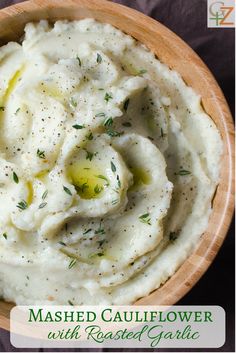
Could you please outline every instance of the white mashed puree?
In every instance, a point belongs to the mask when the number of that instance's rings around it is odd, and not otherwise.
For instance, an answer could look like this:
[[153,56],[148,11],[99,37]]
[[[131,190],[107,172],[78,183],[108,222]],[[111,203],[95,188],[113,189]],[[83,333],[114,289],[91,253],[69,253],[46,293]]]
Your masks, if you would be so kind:
[[157,60],[153,54],[137,41],[108,24],[102,24],[90,19],[73,22],[58,22],[52,27],[45,21],[26,25],[23,44],[10,43],[0,48],[0,295],[6,300],[21,304],[66,303],[81,304],[128,304],[146,295],[166,281],[192,252],[207,226],[211,209],[211,201],[217,185],[222,144],[218,129],[202,109],[199,96],[183,82],[179,74]]

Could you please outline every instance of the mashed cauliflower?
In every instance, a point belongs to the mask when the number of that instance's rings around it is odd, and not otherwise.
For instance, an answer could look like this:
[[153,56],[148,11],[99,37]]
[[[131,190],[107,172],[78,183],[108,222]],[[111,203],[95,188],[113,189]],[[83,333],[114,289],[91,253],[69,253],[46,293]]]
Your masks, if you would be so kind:
[[183,82],[179,74],[158,61],[152,53],[134,39],[108,24],[99,23],[90,18],[75,22],[59,21],[52,27],[45,21],[26,25],[23,44],[10,43],[0,49],[0,295],[6,300],[22,304],[128,304],[146,295],[166,281],[192,252],[206,228],[211,210],[211,201],[217,185],[222,144],[220,136],[213,122],[202,109],[199,96]]

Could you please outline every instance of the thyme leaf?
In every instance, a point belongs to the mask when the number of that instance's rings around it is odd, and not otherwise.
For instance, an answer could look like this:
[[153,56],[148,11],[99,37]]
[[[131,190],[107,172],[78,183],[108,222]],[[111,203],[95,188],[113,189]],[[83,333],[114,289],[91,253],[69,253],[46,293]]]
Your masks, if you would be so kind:
[[74,265],[78,262],[77,261],[76,259],[72,259],[69,264],[68,268],[70,269],[74,266],[76,266]]
[[151,218],[149,217],[150,215],[150,213],[145,213],[147,214],[142,214],[144,215],[139,216],[139,220],[143,223],[150,225],[151,225]]
[[115,199],[111,201],[112,206],[113,205],[116,205],[118,203],[118,199]]
[[104,256],[104,253],[100,252],[98,253],[93,253],[88,256],[90,258],[100,257]]
[[76,186],[76,189],[81,191],[83,194],[84,192],[88,187],[89,189],[88,183],[86,182],[81,185]]
[[71,97],[70,99],[70,103],[75,109],[77,107],[77,103],[73,97]]
[[118,174],[117,177],[118,188],[121,188],[121,182]]
[[66,245],[64,242],[60,241],[58,243],[63,246],[67,246]]
[[112,172],[116,172],[116,168],[115,164],[111,161],[111,168]]
[[71,193],[70,189],[63,185],[63,188],[66,193],[71,196],[72,196],[72,191]]
[[83,231],[83,235],[84,235],[90,232],[91,231],[93,230],[91,228],[89,229],[84,232]]
[[145,69],[140,69],[138,72],[139,76],[140,75],[147,73],[147,70]]
[[20,209],[22,211],[28,208],[28,203],[24,200],[23,200],[19,202],[16,207]]
[[41,203],[39,206],[39,210],[40,209],[44,208],[47,204],[47,202],[43,202],[45,203]]
[[87,140],[93,140],[93,135],[91,131],[90,133],[85,136]]
[[97,54],[97,63],[101,64],[100,63],[102,62],[102,58],[100,54],[98,52]]
[[96,177],[104,180],[107,182],[106,186],[109,186],[109,182],[108,178],[102,175],[96,175]]
[[94,116],[97,117],[105,117],[105,113],[101,112],[99,113],[98,113]]
[[101,192],[103,189],[103,187],[98,185],[98,183],[94,188],[94,192],[97,194],[101,193]]
[[119,132],[112,129],[109,129],[105,132],[111,137],[119,137],[125,132]]
[[48,194],[48,190],[45,190],[45,191],[42,196],[42,200],[45,200]]
[[79,64],[80,68],[82,64],[82,63],[80,58],[77,54],[76,59],[78,60]]
[[84,127],[86,126],[82,125],[74,124],[76,125],[71,126],[76,129],[81,129],[86,128]]
[[112,126],[113,122],[113,119],[110,117],[108,118],[104,121],[103,125],[107,127]]
[[91,160],[93,159],[94,155],[96,154],[85,149],[86,155],[86,160],[92,161]]
[[95,229],[95,234],[103,234],[101,235],[105,234],[105,231],[102,227],[100,222],[99,228],[96,230]]
[[41,151],[40,149],[37,149],[37,155],[39,158],[43,159],[47,158],[45,156],[45,151]]
[[108,102],[109,102],[109,100],[113,98],[112,94],[110,94],[106,92],[104,98],[105,101]]
[[13,179],[16,184],[20,183],[19,182],[19,179],[16,173],[13,171]]

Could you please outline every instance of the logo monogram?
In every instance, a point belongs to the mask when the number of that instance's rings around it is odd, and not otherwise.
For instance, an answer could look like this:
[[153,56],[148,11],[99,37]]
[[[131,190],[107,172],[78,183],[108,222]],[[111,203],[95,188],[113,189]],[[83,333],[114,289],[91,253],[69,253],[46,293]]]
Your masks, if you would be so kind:
[[235,4],[234,0],[226,0],[222,1],[214,0],[208,0],[208,27],[213,28],[219,27],[224,28],[230,28],[235,27]]

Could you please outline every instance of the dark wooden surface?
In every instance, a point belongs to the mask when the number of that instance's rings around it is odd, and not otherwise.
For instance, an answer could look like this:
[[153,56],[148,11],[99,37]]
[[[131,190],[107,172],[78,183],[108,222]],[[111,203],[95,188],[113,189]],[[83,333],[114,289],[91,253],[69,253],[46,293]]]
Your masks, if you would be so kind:
[[[235,94],[234,93],[235,72],[234,61],[234,29],[207,29],[206,4],[206,0],[115,0],[113,1],[136,9],[154,18],[168,27],[182,38],[194,49],[207,65],[214,75],[223,91],[225,95],[233,115],[234,115]],[[217,350],[212,350],[208,349],[207,351],[231,352],[235,352],[235,323],[234,319],[235,313],[235,267],[234,263],[235,245],[235,239],[234,222],[229,231],[226,239],[220,251],[215,260],[207,272],[197,284],[178,304],[183,305],[220,305],[226,310],[226,342],[224,346]],[[0,351],[4,352],[11,351],[26,351],[24,350],[18,350],[10,345],[9,333],[0,329]],[[2,8],[22,1],[0,0],[0,8]],[[202,349],[189,350],[190,351],[202,351],[207,352]],[[176,351],[174,350],[163,350],[161,351]]]

